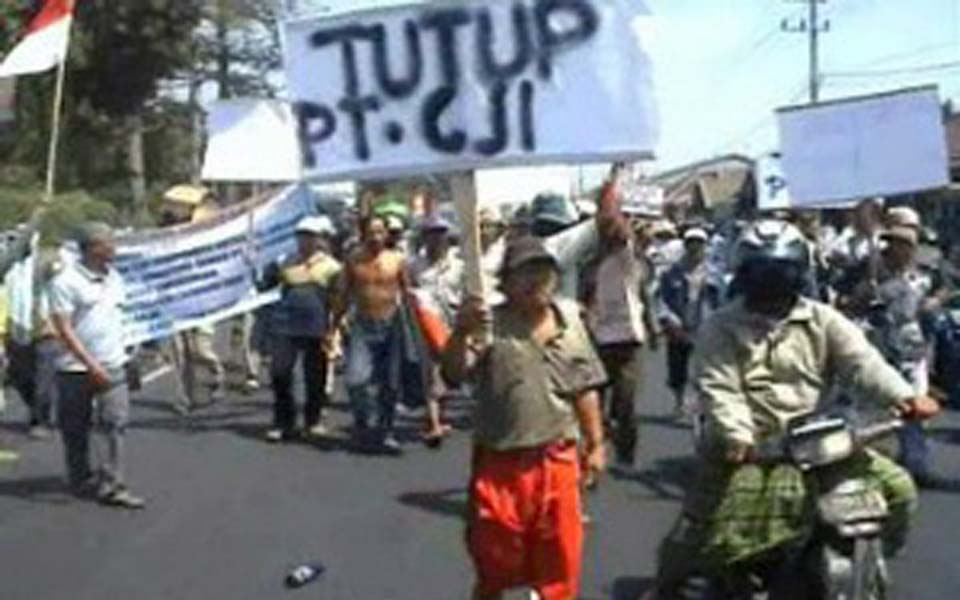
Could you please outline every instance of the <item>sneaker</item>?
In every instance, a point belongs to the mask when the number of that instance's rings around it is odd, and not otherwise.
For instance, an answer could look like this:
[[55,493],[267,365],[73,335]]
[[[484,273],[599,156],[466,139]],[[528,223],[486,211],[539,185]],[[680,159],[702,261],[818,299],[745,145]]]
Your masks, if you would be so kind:
[[146,502],[143,498],[133,495],[130,491],[120,486],[105,494],[101,494],[99,500],[101,504],[108,506],[133,510],[139,510],[145,508]]
[[392,434],[388,434],[383,439],[380,445],[384,453],[393,456],[398,456],[402,454],[403,450],[401,444]]
[[15,462],[19,460],[19,453],[13,450],[0,448],[0,463],[6,463]]
[[245,381],[243,385],[243,392],[246,394],[251,394],[256,392],[260,390],[261,386],[258,380],[253,378],[250,378]]
[[308,428],[306,432],[307,437],[316,439],[329,437],[330,433],[330,429],[324,423],[320,422]]
[[271,429],[266,432],[265,438],[267,442],[274,443],[279,443],[283,442],[285,438],[284,431],[280,429]]
[[53,435],[51,428],[43,425],[32,425],[28,431],[28,437],[34,440],[41,441],[46,441],[51,439]]

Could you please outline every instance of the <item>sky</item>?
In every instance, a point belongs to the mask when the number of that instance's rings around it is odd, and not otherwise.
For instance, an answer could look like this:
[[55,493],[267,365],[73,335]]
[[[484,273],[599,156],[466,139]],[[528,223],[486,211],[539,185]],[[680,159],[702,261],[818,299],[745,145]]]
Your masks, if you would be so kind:
[[[780,32],[780,22],[787,17],[795,24],[806,17],[806,4],[768,0],[647,0],[656,17],[644,43],[654,58],[656,83],[661,113],[662,133],[659,166],[667,168],[730,152],[758,155],[777,147],[776,121],[772,111],[782,106],[804,103],[808,100],[808,39],[805,34]],[[822,100],[826,100],[924,84],[939,84],[942,98],[960,98],[960,0],[831,0],[820,7],[824,19],[830,21],[830,31],[821,35]]]
[[[809,96],[808,35],[781,31],[781,22],[786,18],[794,26],[807,18],[807,3],[794,0],[645,0],[653,15],[640,31],[640,44],[653,56],[655,86],[661,114],[661,140],[656,163],[648,170],[656,172],[732,152],[755,157],[778,148],[775,111],[778,107],[806,103]],[[943,99],[954,98],[960,108],[960,0],[828,0],[821,5],[821,24],[829,20],[829,31],[821,35],[822,101],[919,85],[937,84]],[[287,0],[348,10],[362,6],[405,3],[410,0]],[[607,167],[571,170],[571,176],[593,186],[600,181]]]

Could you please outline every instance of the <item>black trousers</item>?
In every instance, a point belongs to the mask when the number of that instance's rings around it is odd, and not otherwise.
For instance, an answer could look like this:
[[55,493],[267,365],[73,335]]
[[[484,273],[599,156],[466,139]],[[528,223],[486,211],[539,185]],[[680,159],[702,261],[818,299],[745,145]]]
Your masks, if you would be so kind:
[[38,351],[37,343],[22,345],[10,340],[7,346],[9,361],[7,375],[9,383],[16,391],[30,411],[30,425],[49,425],[51,421],[51,414],[52,396],[55,390],[56,383],[53,379],[53,372],[44,375],[39,368],[39,361],[43,360]]
[[694,348],[693,344],[686,342],[680,342],[670,341],[667,346],[667,355],[668,387],[676,393],[683,393],[688,382],[689,368],[690,361]]
[[610,380],[607,413],[612,426],[611,436],[618,460],[624,463],[633,463],[639,437],[636,416],[635,400],[641,380],[643,367],[642,345],[637,344],[612,344],[598,347],[598,352]]
[[275,337],[272,354],[271,378],[274,395],[274,426],[286,432],[291,431],[297,426],[296,404],[292,389],[295,369],[298,359],[301,363],[304,383],[304,424],[307,429],[321,422],[322,411],[327,407],[328,399],[326,394],[327,372],[327,359],[321,349],[321,339],[312,337],[295,337],[279,335]]

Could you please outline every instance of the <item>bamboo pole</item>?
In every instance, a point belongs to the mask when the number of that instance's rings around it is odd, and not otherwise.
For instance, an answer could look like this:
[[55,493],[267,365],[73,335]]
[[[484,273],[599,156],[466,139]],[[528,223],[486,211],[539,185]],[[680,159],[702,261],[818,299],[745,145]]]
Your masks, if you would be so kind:
[[44,200],[44,204],[49,205],[52,201],[55,194],[55,178],[58,155],[63,97],[66,68],[66,55],[58,65],[53,105],[52,126],[49,147]]

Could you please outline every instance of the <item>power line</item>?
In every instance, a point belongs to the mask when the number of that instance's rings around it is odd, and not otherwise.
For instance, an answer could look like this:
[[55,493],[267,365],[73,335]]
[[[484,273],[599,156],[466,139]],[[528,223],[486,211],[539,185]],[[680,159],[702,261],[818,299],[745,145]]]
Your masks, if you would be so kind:
[[883,69],[826,73],[825,77],[838,78],[883,77],[888,76],[917,74],[948,70],[952,70],[960,67],[960,61],[948,61],[948,62],[926,65],[921,65],[891,69]]
[[[769,125],[771,121],[775,120],[775,115],[772,109],[759,119],[753,122],[747,127],[735,133],[729,137],[722,143],[717,145],[714,154],[718,154],[722,151],[740,145],[743,141],[748,140]],[[792,104],[802,99],[807,93],[807,82],[800,82],[799,85],[794,87],[787,100],[783,101],[775,101],[770,103],[779,106]]]
[[853,68],[857,70],[873,66],[891,62],[896,62],[930,53],[936,50],[942,50],[955,47],[956,42],[940,42],[942,43],[933,44],[906,51],[902,51],[882,56],[857,65]]
[[[742,70],[755,58],[762,56],[769,56],[769,54],[761,54],[761,51],[776,46],[783,38],[778,36],[780,30],[779,26],[764,30],[760,35],[755,37],[753,42],[746,46],[744,50],[738,51],[732,61],[732,67],[716,71],[710,79],[710,87],[716,91],[724,90],[736,80]],[[802,8],[794,11],[788,15],[788,19],[794,18],[806,10]],[[766,10],[767,15],[772,14],[773,10]],[[778,6],[773,3],[774,9]]]

